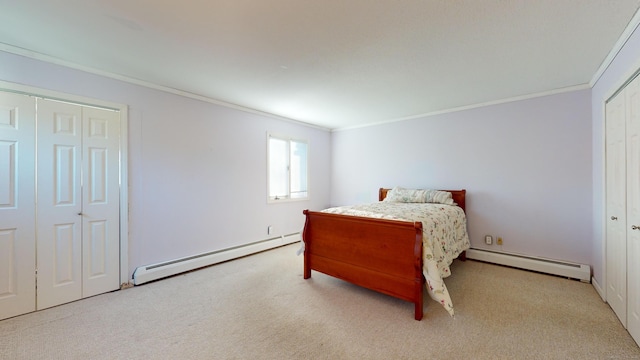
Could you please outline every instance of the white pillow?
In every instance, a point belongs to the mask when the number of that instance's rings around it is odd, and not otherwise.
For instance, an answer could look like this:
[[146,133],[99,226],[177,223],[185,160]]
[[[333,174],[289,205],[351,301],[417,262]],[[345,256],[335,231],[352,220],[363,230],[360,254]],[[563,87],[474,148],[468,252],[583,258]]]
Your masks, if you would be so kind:
[[451,205],[455,205],[450,192],[445,191],[426,189],[428,190],[416,189],[407,189],[400,187],[395,187],[388,192],[387,195],[383,201],[390,202],[417,203],[438,203]]

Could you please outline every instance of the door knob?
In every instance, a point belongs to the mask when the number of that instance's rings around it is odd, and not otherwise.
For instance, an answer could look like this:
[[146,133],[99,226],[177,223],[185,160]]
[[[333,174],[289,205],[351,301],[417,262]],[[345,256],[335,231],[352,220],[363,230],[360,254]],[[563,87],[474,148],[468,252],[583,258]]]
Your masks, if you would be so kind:
[[611,216],[611,220],[617,220],[618,218],[614,216]]
[[78,215],[80,215],[80,216],[84,214],[81,212],[79,212]]
[[632,225],[631,229],[634,230],[639,230],[640,228],[639,226],[633,225]]

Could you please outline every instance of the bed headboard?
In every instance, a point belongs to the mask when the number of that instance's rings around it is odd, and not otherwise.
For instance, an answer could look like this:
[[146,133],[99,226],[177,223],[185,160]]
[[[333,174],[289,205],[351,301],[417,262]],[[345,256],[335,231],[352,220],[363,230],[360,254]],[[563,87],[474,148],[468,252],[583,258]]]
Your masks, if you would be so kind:
[[[466,189],[461,189],[463,190],[442,190],[452,193],[452,197],[455,203],[460,207],[466,212],[465,203]],[[392,189],[386,188],[380,188],[379,191],[379,201],[383,201],[387,194],[387,192]]]

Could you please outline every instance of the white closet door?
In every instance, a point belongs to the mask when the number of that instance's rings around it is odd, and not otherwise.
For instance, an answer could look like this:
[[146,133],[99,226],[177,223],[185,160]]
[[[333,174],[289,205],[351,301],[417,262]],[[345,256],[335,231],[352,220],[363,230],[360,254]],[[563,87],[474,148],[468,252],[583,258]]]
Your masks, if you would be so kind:
[[627,173],[627,245],[626,249],[627,253],[626,265],[627,285],[627,329],[637,342],[640,343],[640,78],[636,78],[625,88],[627,105],[626,141],[627,145],[627,161],[626,165]]
[[35,100],[27,96],[0,92],[0,320],[6,318],[30,312],[35,310],[35,205],[34,195],[35,189],[33,164],[35,144],[34,140],[35,108]]
[[622,323],[626,326],[627,295],[626,260],[626,155],[625,134],[625,93],[621,93],[606,104],[606,200],[606,289],[608,302]]
[[80,299],[82,294],[82,252],[81,233],[82,223],[81,164],[82,138],[82,119],[80,106],[48,100],[38,99],[37,154],[37,266],[38,270],[37,287],[37,310]]
[[120,130],[119,113],[103,109],[89,108],[83,108],[83,189],[82,193],[83,265],[83,287],[82,296],[86,297],[118,289],[120,276],[119,229],[119,152]]

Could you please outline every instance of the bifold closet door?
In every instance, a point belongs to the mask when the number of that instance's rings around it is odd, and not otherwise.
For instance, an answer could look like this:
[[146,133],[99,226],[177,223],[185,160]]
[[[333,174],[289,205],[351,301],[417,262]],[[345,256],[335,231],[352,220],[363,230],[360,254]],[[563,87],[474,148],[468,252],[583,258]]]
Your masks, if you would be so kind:
[[61,102],[38,99],[37,196],[37,262],[38,266],[37,309],[42,309],[94,295],[118,289],[119,281],[119,114],[112,111],[85,107]]
[[606,279],[607,301],[625,327],[626,325],[627,293],[626,264],[626,184],[626,156],[625,129],[626,105],[624,93],[620,94],[606,104],[606,118],[605,122],[606,130],[606,255]]
[[606,117],[605,121],[606,141],[606,276],[607,301],[625,327],[636,341],[640,344],[640,77],[636,77],[612,99],[606,105]]
[[34,311],[36,307],[35,280],[35,201],[34,197],[35,189],[34,159],[35,139],[35,99],[22,95],[0,92],[0,319],[6,318]]
[[83,288],[82,297],[87,297],[119,289],[120,284],[120,224],[119,220],[120,212],[119,202],[120,132],[120,113],[109,110],[83,107],[83,182],[82,207],[83,275]]
[[627,289],[627,329],[634,339],[640,344],[640,77],[636,77],[625,89],[626,96],[626,136],[627,158],[626,169],[627,177],[626,181],[627,203],[626,271]]
[[60,102],[38,99],[37,154],[37,265],[38,269],[37,304],[38,310],[80,299],[82,295],[82,196],[81,190],[82,110],[80,106]]

